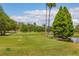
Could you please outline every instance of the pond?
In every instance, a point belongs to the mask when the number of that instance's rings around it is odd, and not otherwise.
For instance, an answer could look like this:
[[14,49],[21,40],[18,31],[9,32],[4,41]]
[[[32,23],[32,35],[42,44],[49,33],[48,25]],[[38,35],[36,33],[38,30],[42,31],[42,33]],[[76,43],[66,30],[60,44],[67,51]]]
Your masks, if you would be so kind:
[[71,37],[71,41],[73,41],[75,43],[79,43],[79,38],[73,37]]

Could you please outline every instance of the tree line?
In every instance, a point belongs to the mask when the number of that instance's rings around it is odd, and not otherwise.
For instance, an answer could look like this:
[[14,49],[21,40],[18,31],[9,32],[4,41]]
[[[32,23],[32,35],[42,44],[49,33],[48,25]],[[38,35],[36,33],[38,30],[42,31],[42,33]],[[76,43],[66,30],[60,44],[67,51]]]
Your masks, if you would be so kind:
[[19,27],[21,32],[44,32],[45,30],[45,24],[44,24],[41,26],[40,26],[35,23],[31,24],[27,23],[29,24],[20,23],[19,26],[21,27]]

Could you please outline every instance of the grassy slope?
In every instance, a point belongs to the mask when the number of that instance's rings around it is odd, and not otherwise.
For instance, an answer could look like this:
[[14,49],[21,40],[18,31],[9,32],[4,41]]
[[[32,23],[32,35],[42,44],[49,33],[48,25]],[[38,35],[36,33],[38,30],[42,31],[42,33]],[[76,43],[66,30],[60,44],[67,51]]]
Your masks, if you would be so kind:
[[[67,42],[59,41],[55,40],[54,38],[52,39],[45,36],[44,33],[36,33],[30,32],[32,33],[27,32],[29,33],[19,33],[13,34],[9,36],[1,36],[0,39],[0,55],[18,55],[16,56],[21,55],[31,55],[29,56],[34,55],[42,55],[40,56],[44,55],[42,56],[46,55],[45,56],[51,55],[49,56],[54,55],[79,55],[79,44]],[[9,51],[5,48],[10,48],[10,51]]]

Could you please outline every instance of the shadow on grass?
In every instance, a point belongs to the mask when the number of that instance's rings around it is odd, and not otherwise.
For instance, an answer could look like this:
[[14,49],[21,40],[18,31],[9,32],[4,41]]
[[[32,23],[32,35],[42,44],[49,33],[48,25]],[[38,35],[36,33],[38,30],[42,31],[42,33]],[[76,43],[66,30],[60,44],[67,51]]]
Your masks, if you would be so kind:
[[16,33],[17,32],[9,32],[5,33],[5,35],[0,35],[1,36],[10,36]]
[[73,43],[74,42],[70,39],[68,39],[56,38],[56,40],[60,41],[69,42]]
[[51,39],[54,39],[60,41],[69,42],[73,43],[74,42],[70,39],[69,39],[57,38],[52,35],[47,36]]

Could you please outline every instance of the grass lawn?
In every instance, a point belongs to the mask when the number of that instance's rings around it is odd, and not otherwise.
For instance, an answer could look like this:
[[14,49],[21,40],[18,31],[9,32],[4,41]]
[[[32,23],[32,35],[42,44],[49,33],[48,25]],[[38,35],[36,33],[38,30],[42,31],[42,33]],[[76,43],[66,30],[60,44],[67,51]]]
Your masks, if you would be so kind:
[[26,56],[55,56],[70,55],[79,55],[79,44],[77,43],[73,43],[69,42],[59,41],[53,38],[47,37],[46,37],[44,33],[38,32],[29,32],[23,33],[20,32],[12,34],[9,36],[0,36],[0,55],[16,56],[23,56],[21,55]]

